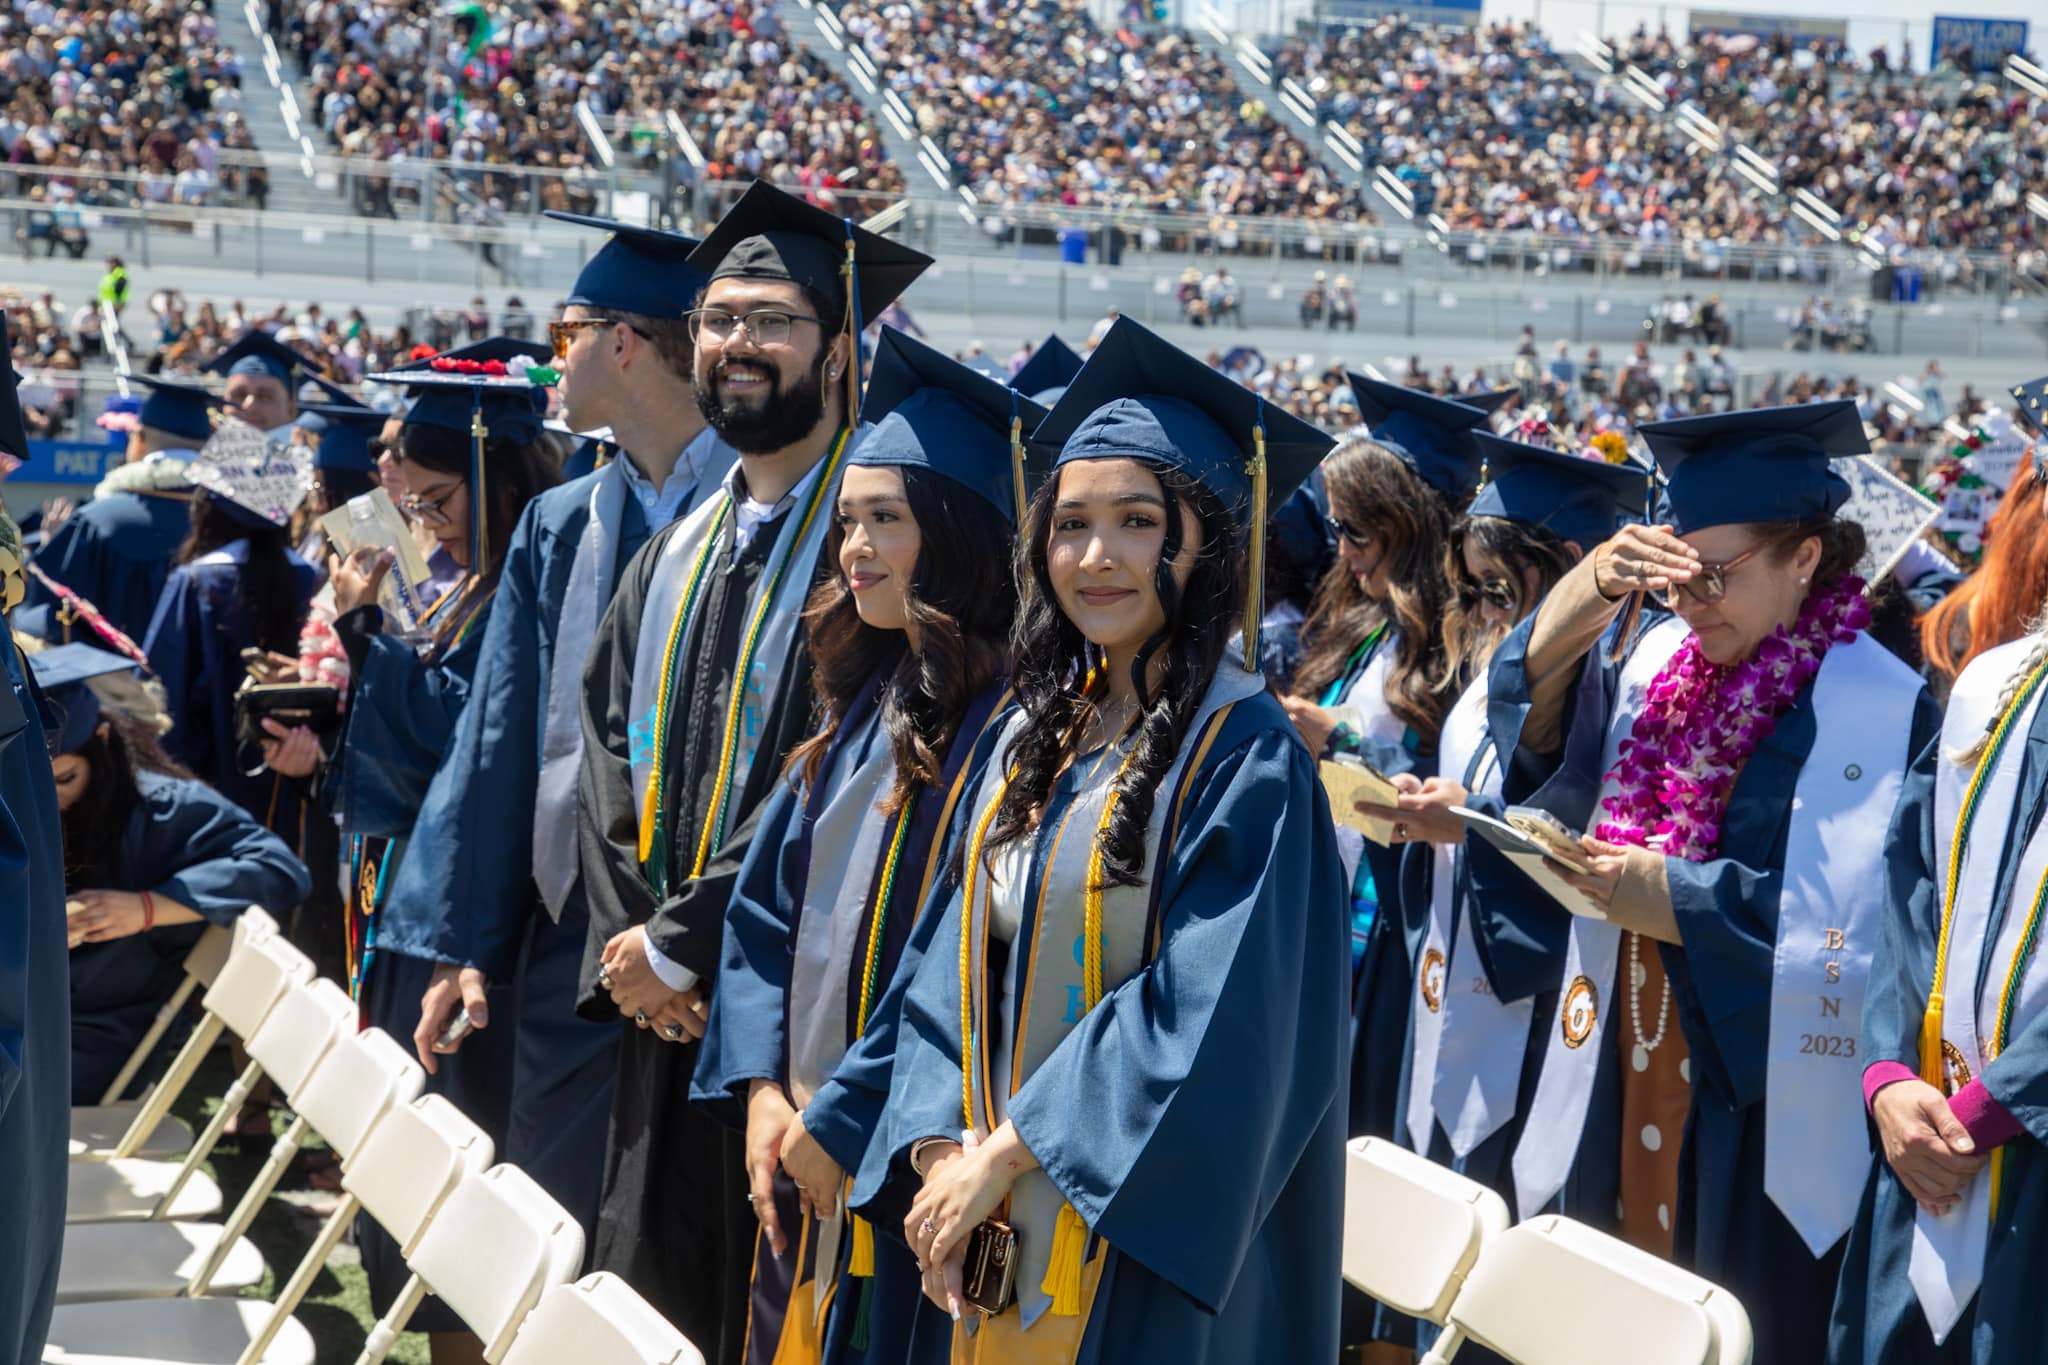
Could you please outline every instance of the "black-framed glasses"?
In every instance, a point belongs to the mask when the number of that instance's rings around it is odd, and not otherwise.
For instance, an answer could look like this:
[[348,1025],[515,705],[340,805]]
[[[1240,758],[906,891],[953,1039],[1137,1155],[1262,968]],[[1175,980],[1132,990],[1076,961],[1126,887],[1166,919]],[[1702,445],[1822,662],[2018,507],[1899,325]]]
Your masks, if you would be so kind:
[[448,520],[444,505],[460,491],[459,486],[437,498],[429,500],[408,494],[401,501],[401,506],[409,514],[432,525],[446,525]]
[[1461,599],[1468,608],[1483,605],[1513,615],[1519,608],[1519,598],[1514,584],[1505,577],[1487,577],[1477,583],[1461,582],[1459,592]]
[[1349,543],[1355,548],[1363,550],[1370,547],[1376,538],[1371,532],[1358,528],[1344,519],[1332,514],[1325,517],[1326,524],[1332,533],[1341,540]]
[[647,333],[630,323],[625,323],[620,319],[604,317],[555,321],[548,324],[548,337],[553,356],[557,359],[564,359],[578,332],[584,329],[625,325],[637,335],[650,340]]
[[1657,594],[1669,608],[1676,610],[1682,593],[1701,605],[1711,605],[1722,600],[1725,595],[1727,578],[1738,568],[1759,553],[1763,547],[1760,543],[1728,561],[1719,564],[1703,563],[1690,580],[1682,584],[1670,584]]
[[697,308],[687,314],[692,341],[699,345],[724,345],[742,328],[755,344],[761,346],[780,346],[788,343],[793,325],[798,322],[823,323],[818,317],[771,309],[755,309],[743,315],[721,308]]

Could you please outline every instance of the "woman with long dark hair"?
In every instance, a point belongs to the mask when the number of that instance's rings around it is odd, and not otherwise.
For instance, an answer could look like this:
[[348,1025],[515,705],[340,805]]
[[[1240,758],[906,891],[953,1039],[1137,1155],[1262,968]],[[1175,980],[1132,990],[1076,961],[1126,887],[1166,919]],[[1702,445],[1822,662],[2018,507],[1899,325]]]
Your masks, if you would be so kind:
[[[891,1208],[914,1192],[902,1224],[937,1312],[918,1319],[914,1349],[962,1347],[971,1331],[978,1360],[1326,1360],[1336,1357],[1345,997],[1341,879],[1332,823],[1313,759],[1245,656],[1256,657],[1256,609],[1246,610],[1267,502],[1290,493],[1328,446],[1325,438],[1126,319],[1115,325],[1036,435],[1062,452],[1025,518],[1013,682],[1019,703],[979,746],[974,777],[951,822],[945,867],[884,1011],[898,1008],[887,1111],[851,1195],[855,1207]],[[1015,1257],[1015,1302],[963,1297],[968,1242],[1008,1244]]]
[[276,836],[161,753],[151,727],[119,711],[102,707],[90,680],[132,669],[130,660],[82,643],[49,648],[31,657],[30,665],[56,723],[47,733],[61,817],[71,950],[72,1104],[96,1105],[181,979],[183,961],[208,922],[229,925],[252,903],[278,913],[309,893],[311,879],[305,867]]
[[[1002,385],[890,329],[884,329],[863,412],[874,423],[847,458],[825,560],[836,567],[813,591],[804,614],[820,730],[788,755],[785,783],[767,805],[726,916],[723,960],[691,1091],[745,1131],[753,1210],[759,1222],[746,1360],[767,1365],[803,1344],[828,1362],[902,1361],[922,1303],[919,1270],[896,1229],[840,1215],[845,1173],[857,1168],[887,1089],[856,1066],[845,1082],[832,1079],[843,1057],[868,1031],[936,869],[937,841],[965,779],[965,762],[1000,704],[1014,604],[1008,548],[1024,491],[1013,463],[1011,420],[1030,430],[1046,412]],[[665,1037],[681,1039],[690,1020],[649,1020]]]
[[[1735,1293],[1750,1315],[1759,1365],[1822,1359],[1837,1273],[1868,1165],[1857,1027],[1879,933],[1884,841],[1907,771],[1940,719],[1919,677],[1866,633],[1862,529],[1838,516],[1850,490],[1829,460],[1867,449],[1854,404],[1834,402],[1676,420],[1641,428],[1664,475],[1668,526],[1628,526],[1592,550],[1493,655],[1488,714],[1508,800],[1539,806],[1576,831],[1587,872],[1558,871],[1578,912],[1541,892],[1486,901],[1522,946],[1557,954],[1560,1000],[1543,1027],[1544,1060],[1510,1164],[1522,1217],[1554,1207],[1694,1269]],[[1670,611],[1640,616],[1628,605],[1652,594]]]

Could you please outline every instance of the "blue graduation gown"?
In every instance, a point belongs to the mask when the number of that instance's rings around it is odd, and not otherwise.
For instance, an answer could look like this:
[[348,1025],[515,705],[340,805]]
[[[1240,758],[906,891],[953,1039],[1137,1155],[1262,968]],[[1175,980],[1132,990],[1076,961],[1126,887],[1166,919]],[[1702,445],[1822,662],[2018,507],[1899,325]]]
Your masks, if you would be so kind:
[[69,1124],[69,1001],[61,835],[55,790],[36,696],[18,651],[7,644],[0,684],[0,1170],[6,1178],[5,1216],[0,1216],[0,1360],[40,1360],[54,1299],[64,1223]]
[[[1816,1259],[1764,1190],[1767,1057],[1778,900],[1796,783],[1818,732],[1810,682],[1745,764],[1729,797],[1716,858],[1696,863],[1667,858],[1665,868],[1683,946],[1658,945],[1690,1056],[1691,1099],[1679,1156],[1679,1201],[1673,1224],[1673,1259],[1734,1292],[1751,1316],[1757,1365],[1787,1365],[1821,1359],[1843,1247]],[[1490,726],[1506,762],[1505,796],[1550,810],[1576,829],[1594,821],[1603,744],[1620,685],[1621,664],[1609,662],[1608,636],[1590,652],[1565,710],[1569,725],[1562,755],[1538,755],[1519,742],[1531,705],[1525,662],[1534,616],[1500,646],[1490,670]],[[1603,1047],[1578,1159],[1560,1197],[1560,1212],[1611,1228],[1621,1161],[1619,1050]],[[1518,936],[1530,942],[1555,942],[1562,960],[1566,911],[1527,912],[1544,893],[1532,888],[1528,896],[1504,896],[1489,911],[1502,919],[1527,914]],[[1940,714],[1923,690],[1916,707],[1911,748],[1915,752],[1939,730]]]
[[[239,597],[239,581],[247,556],[247,541],[238,540],[209,555],[171,570],[141,645],[166,690],[166,706],[175,726],[164,738],[164,750],[284,839],[296,850],[302,849],[303,783],[259,767],[255,776],[248,776],[236,752],[233,695],[247,673],[239,655],[257,642]],[[296,591],[303,605],[313,594],[313,569],[288,551]]]
[[[1111,989],[1010,1099],[1009,1120],[1093,1233],[1108,1254],[1077,1360],[1207,1362],[1334,1360],[1337,1355],[1344,1132],[1345,898],[1331,817],[1315,766],[1276,701],[1261,693],[1233,709],[1188,789],[1179,835],[1160,872],[1160,952],[1151,964]],[[925,951],[901,993],[889,1106],[857,1180],[854,1201],[863,1205],[899,1186],[890,1202],[900,1207],[917,1185],[907,1160],[916,1139],[959,1132],[962,1117],[957,954]],[[921,920],[937,922],[936,942],[956,943],[961,925],[957,891],[943,886]],[[1040,832],[1055,831],[1080,779],[1072,772],[1056,784]],[[945,1315],[925,1314],[916,1335],[951,1334]],[[1034,851],[1034,879],[1043,873],[1044,841]]]
[[[77,510],[42,546],[34,560],[51,578],[91,602],[118,629],[138,643],[148,628],[177,549],[191,530],[189,497],[117,491],[97,498]],[[64,642],[67,633],[58,618],[60,599],[37,578],[29,576],[23,605],[15,615],[15,627],[56,643]],[[79,623],[70,628],[69,639],[99,642],[90,627]]]
[[[211,924],[230,925],[251,903],[275,911],[304,899],[312,887],[307,869],[283,842],[239,808],[202,783],[140,771],[134,778],[137,797],[127,816],[113,885],[76,888],[151,892],[181,902]],[[72,1104],[95,1104],[180,982],[184,958],[204,930],[204,924],[182,924],[103,942],[82,944],[71,952]]]
[[[2048,1297],[2040,1292],[2048,1218],[2048,1019],[2035,1019],[1982,1072],[1983,1086],[2026,1130],[2003,1146],[2000,1202],[1987,1241],[1980,1288],[1944,1344],[1937,1348],[1907,1275],[1917,1206],[1880,1154],[1875,1155],[1845,1256],[1826,1356],[1831,1365],[1987,1365],[2037,1357],[2048,1332]],[[1938,881],[1934,797],[1939,753],[1931,743],[1913,767],[1887,842],[1885,890],[1887,911],[1864,1012],[1862,1044],[1869,1061],[1894,1060],[1918,1070],[1918,1033],[1934,971],[1943,895]],[[2007,828],[1992,920],[1985,931],[1995,941],[2008,914],[2024,913],[2031,891],[2017,885],[2018,851],[2048,810],[2048,711],[2037,711],[2026,739],[2018,797]],[[1987,953],[1986,970],[1999,970]]]

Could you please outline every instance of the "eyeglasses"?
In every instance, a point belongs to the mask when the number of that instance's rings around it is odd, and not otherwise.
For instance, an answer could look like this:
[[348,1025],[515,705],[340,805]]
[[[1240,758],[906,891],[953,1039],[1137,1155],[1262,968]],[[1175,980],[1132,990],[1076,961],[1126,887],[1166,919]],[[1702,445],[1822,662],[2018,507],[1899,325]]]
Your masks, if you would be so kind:
[[1500,577],[1488,577],[1475,584],[1468,582],[1461,583],[1459,589],[1460,598],[1468,608],[1480,604],[1511,614],[1517,611],[1519,602],[1515,587],[1510,580]]
[[554,359],[564,359],[578,332],[584,329],[625,325],[637,335],[651,340],[646,332],[631,324],[615,318],[601,317],[582,319],[557,321],[548,324],[548,337]]
[[1360,550],[1368,548],[1374,543],[1375,538],[1371,533],[1355,527],[1347,521],[1334,515],[1324,517],[1330,532]]
[[412,495],[405,496],[401,501],[401,505],[408,514],[434,525],[446,525],[448,520],[444,509],[447,502],[451,500],[460,489],[456,488],[436,499],[428,500]]
[[1657,594],[1669,608],[1677,609],[1681,592],[1701,605],[1711,605],[1720,601],[1725,595],[1727,578],[1736,569],[1760,552],[1762,545],[1757,545],[1728,561],[1719,564],[1703,563],[1692,579],[1682,584],[1671,584]]
[[742,328],[756,345],[772,347],[788,344],[794,322],[823,323],[821,318],[778,310],[753,310],[742,316],[721,308],[698,308],[687,314],[692,342],[701,345],[724,345]]

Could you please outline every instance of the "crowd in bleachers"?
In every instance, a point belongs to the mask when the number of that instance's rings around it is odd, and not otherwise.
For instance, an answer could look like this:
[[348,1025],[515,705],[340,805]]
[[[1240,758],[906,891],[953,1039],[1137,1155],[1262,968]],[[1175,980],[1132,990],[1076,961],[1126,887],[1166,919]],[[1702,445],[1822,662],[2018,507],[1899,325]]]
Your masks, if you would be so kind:
[[0,13],[0,154],[13,192],[57,205],[129,206],[237,202],[263,192],[260,180],[252,184],[232,153],[254,150],[241,113],[242,60],[221,41],[217,24],[204,4],[149,0],[86,4],[31,0]]

